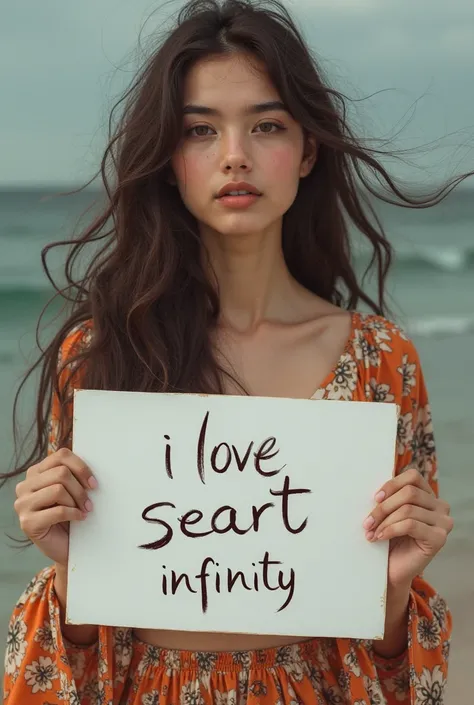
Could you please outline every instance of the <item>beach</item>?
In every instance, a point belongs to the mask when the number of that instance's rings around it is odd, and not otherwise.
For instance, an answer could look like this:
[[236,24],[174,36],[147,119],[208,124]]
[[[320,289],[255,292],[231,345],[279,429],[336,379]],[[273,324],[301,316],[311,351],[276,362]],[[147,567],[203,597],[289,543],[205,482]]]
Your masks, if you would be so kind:
[[[395,265],[389,283],[390,302],[393,315],[413,339],[420,356],[432,406],[439,465],[440,493],[451,505],[455,526],[447,545],[428,569],[426,576],[447,600],[455,619],[446,705],[467,705],[471,699],[471,664],[474,660],[474,486],[472,479],[474,451],[474,374],[474,192],[461,189],[437,209],[417,213],[391,209],[383,210],[384,224],[396,251]],[[36,320],[51,291],[41,268],[39,252],[45,243],[63,238],[93,196],[86,193],[70,201],[45,198],[45,193],[38,191],[0,191],[0,390],[0,437],[2,452],[2,471],[7,469],[13,446],[11,414],[15,389],[33,351]],[[0,491],[0,640],[5,643],[7,622],[15,601],[33,575],[49,562],[33,548],[22,550],[13,547],[4,532],[20,536],[13,509],[14,482]],[[26,423],[33,420],[35,387],[30,384],[22,400],[20,417]],[[52,254],[53,267],[59,267],[60,253]]]

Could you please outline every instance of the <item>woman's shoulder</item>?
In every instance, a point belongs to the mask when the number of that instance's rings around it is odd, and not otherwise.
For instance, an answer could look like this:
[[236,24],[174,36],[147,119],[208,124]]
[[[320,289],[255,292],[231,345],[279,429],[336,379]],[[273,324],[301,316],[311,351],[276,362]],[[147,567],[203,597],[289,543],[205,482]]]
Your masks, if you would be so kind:
[[353,374],[356,381],[359,398],[368,400],[394,402],[401,405],[418,397],[424,384],[419,356],[413,341],[399,324],[383,316],[370,313],[354,313],[353,335],[351,343],[351,349],[348,353],[353,369]]
[[402,371],[408,365],[415,365],[418,369],[419,363],[419,356],[414,343],[401,325],[383,316],[371,313],[356,313],[353,329],[353,348],[357,360],[364,368],[394,373]]
[[93,323],[92,319],[87,319],[78,323],[77,323],[67,331],[61,344],[59,356],[59,363],[63,364],[69,359],[81,353],[89,347],[92,339],[93,331]]
[[381,353],[392,353],[405,354],[415,349],[414,343],[403,327],[398,323],[381,315],[370,313],[357,312],[354,316],[355,317],[354,328],[354,339],[361,344],[365,344],[373,346]]

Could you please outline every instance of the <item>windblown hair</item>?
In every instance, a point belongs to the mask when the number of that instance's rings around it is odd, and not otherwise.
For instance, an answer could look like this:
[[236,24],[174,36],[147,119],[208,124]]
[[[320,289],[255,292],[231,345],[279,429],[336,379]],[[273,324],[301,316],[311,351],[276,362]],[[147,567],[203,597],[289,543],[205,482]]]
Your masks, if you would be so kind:
[[[209,280],[202,263],[198,224],[169,180],[171,158],[182,138],[183,85],[192,64],[206,57],[241,52],[260,60],[290,113],[301,126],[305,136],[314,135],[318,148],[318,159],[310,175],[301,180],[297,196],[283,220],[282,248],[289,271],[300,284],[329,302],[351,310],[362,302],[376,313],[385,314],[384,287],[393,252],[378,217],[364,193],[401,207],[422,208],[436,205],[470,173],[458,177],[424,199],[402,193],[377,158],[394,154],[370,147],[354,134],[346,119],[347,98],[327,84],[300,31],[283,5],[276,0],[190,0],[178,11],[176,24],[144,64],[128,90],[112,109],[109,126],[109,142],[96,175],[80,191],[101,175],[106,195],[103,209],[79,237],[47,246],[42,255],[43,266],[58,296],[68,303],[68,318],[24,378],[14,402],[14,429],[19,392],[34,370],[41,369],[33,441],[30,455],[20,463],[18,451],[14,470],[3,475],[4,480],[19,474],[48,454],[48,422],[53,394],[57,394],[63,411],[71,397],[71,382],[58,386],[58,358],[63,340],[74,326],[93,320],[92,340],[64,365],[73,363],[87,389],[222,393],[224,375],[229,374],[218,362],[210,338],[219,318],[219,297],[216,285]],[[372,253],[370,268],[377,280],[377,300],[372,300],[363,289],[353,265],[349,227],[354,227],[367,241]],[[48,251],[59,244],[71,248],[65,264],[66,286],[60,287],[53,282],[45,259]],[[71,421],[64,412],[58,446],[66,445],[71,429]],[[88,245],[93,252],[86,270],[78,277],[73,274]],[[122,108],[115,129],[111,121],[118,107]],[[382,186],[380,193],[374,188],[374,180]]]

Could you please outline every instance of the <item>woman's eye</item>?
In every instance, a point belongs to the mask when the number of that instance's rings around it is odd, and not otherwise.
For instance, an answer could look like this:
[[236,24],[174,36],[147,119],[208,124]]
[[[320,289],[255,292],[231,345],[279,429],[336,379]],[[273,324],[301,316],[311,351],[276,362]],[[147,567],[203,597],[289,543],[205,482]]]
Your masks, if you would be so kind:
[[[196,125],[186,130],[186,136],[206,137],[210,134],[205,131],[213,129],[206,125]],[[266,121],[256,126],[258,127],[263,134],[271,134],[276,131],[281,131],[285,129],[281,126],[275,123]],[[271,128],[276,128],[275,130]]]
[[[260,123],[257,127],[261,128],[263,127],[276,128],[276,131],[283,130],[284,128],[277,124],[272,122],[262,122],[264,123]],[[264,128],[263,132],[268,134],[271,133],[271,130],[265,129]]]
[[205,132],[205,130],[210,129],[209,126],[205,125],[197,125],[187,130],[186,133],[188,135],[192,135],[193,131],[198,130],[204,131],[195,135],[199,137],[206,136]]

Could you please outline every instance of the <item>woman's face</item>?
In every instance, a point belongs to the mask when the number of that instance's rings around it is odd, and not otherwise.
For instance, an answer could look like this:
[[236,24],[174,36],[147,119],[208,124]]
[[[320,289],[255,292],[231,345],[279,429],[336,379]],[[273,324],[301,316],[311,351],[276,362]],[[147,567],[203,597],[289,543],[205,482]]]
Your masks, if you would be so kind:
[[[259,65],[254,60],[251,65],[245,55],[229,55],[217,57],[196,63],[189,72],[185,83],[183,133],[182,140],[172,159],[171,164],[180,194],[185,205],[200,223],[201,234],[214,232],[226,235],[252,235],[281,229],[282,216],[291,206],[298,190],[299,180],[310,172],[315,160],[314,142],[306,146],[307,156],[303,155],[305,148],[302,129],[282,106],[252,107],[268,103],[282,102],[264,70],[257,71]],[[219,190],[228,183],[245,181],[255,187],[261,194],[250,206],[238,208],[235,204],[227,205],[217,197]]]

